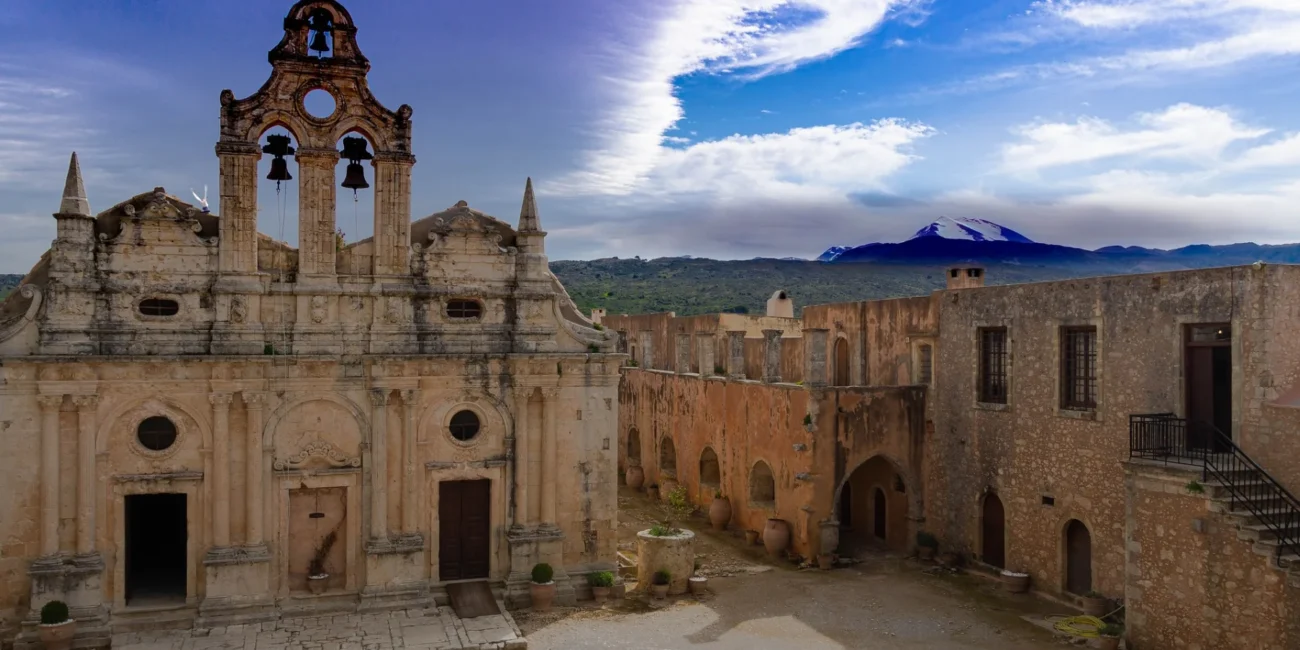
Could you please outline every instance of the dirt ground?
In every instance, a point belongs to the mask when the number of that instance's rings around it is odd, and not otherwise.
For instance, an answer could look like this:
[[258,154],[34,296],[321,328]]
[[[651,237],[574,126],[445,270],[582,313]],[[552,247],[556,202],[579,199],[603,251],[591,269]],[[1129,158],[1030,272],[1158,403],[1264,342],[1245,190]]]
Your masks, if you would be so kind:
[[[576,608],[557,608],[548,613],[515,612],[515,618],[533,650],[580,648],[702,648],[723,650],[797,648],[804,650],[843,648],[955,650],[1022,650],[1059,647],[1067,641],[1021,617],[1073,613],[1030,596],[1004,594],[996,583],[977,576],[942,571],[909,558],[883,553],[864,556],[861,562],[826,572],[767,561],[760,546],[745,546],[739,533],[711,531],[705,519],[696,517],[683,526],[696,531],[696,553],[702,563],[697,575],[708,575],[711,594],[699,599],[689,595],[655,604],[630,588],[627,598],[599,607],[589,601]],[[667,509],[625,489],[620,494],[620,550],[635,550],[635,533],[666,517]]]

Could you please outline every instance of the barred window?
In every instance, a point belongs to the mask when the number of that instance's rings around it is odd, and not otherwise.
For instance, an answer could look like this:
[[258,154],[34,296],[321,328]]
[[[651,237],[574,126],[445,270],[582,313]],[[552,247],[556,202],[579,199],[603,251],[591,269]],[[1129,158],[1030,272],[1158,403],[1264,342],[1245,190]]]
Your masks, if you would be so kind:
[[1066,409],[1087,410],[1095,408],[1097,390],[1096,367],[1097,356],[1095,327],[1071,327],[1062,329],[1061,337],[1062,345],[1061,370],[1061,407]]
[[476,319],[480,317],[482,313],[482,304],[475,300],[461,299],[454,299],[447,302],[447,315],[449,318],[468,319]]
[[987,403],[1006,404],[1008,393],[1006,328],[989,328],[980,330],[980,368],[979,401]]
[[919,384],[931,385],[933,377],[933,353],[932,346],[928,344],[921,344],[918,349],[919,365]]

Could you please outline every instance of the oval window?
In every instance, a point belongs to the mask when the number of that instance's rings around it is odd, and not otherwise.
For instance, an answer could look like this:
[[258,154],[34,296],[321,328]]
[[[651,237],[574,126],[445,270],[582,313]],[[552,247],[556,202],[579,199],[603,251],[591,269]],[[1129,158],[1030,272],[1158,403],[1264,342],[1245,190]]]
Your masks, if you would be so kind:
[[172,316],[178,313],[179,309],[179,305],[177,301],[168,299],[151,298],[140,301],[138,309],[140,313],[147,316]]
[[447,315],[451,318],[458,318],[473,319],[480,318],[482,313],[482,306],[477,300],[456,299],[448,301],[447,308]]
[[469,410],[462,410],[454,415],[451,420],[449,426],[450,432],[454,438],[462,442],[471,440],[477,435],[480,430],[480,422],[477,414]]
[[141,445],[147,449],[154,451],[162,451],[168,449],[174,444],[177,437],[177,430],[173,422],[164,416],[153,416],[142,421],[138,427],[137,438]]

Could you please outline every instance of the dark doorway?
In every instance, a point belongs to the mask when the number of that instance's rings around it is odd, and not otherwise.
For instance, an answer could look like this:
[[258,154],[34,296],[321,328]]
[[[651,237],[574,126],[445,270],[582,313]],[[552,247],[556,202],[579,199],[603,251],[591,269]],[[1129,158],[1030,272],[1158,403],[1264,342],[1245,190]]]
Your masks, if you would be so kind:
[[1213,432],[1220,431],[1230,440],[1232,436],[1232,374],[1231,329],[1227,324],[1191,326],[1187,328],[1186,343],[1186,411],[1188,422],[1188,447],[1200,450],[1225,451],[1226,444]]
[[1065,533],[1067,574],[1066,579],[1066,591],[1081,595],[1092,591],[1091,547],[1090,533],[1085,525],[1077,520],[1071,520],[1067,525]]
[[873,532],[874,536],[882,540],[887,540],[887,501],[886,496],[883,490],[878,487],[874,489],[873,512]]
[[129,606],[145,606],[162,605],[185,601],[187,584],[187,500],[185,494],[144,494],[125,496],[125,598]]
[[984,500],[982,516],[982,559],[985,563],[998,568],[1005,568],[1005,515],[1003,505],[997,495],[989,493]]
[[445,481],[439,484],[439,553],[440,579],[444,581],[488,578],[490,566],[490,492],[491,480]]
[[846,482],[842,488],[839,503],[839,520],[841,527],[845,530],[852,531],[852,487],[850,483]]
[[850,385],[849,346],[845,339],[841,338],[836,341],[835,347],[834,368],[834,386],[846,386]]

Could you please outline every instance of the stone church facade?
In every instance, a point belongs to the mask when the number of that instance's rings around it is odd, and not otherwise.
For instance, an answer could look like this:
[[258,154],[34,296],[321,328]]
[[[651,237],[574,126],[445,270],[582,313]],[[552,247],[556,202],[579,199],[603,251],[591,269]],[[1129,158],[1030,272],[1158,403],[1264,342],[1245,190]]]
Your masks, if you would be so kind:
[[[122,626],[210,624],[263,620],[289,610],[349,610],[406,606],[445,599],[445,584],[484,579],[510,604],[526,604],[528,574],[537,561],[553,564],[562,602],[585,588],[584,573],[615,567],[617,384],[622,361],[611,336],[580,314],[549,268],[530,180],[516,226],[460,204],[413,222],[410,217],[412,108],[386,109],[369,91],[352,17],[333,0],[303,0],[288,12],[284,38],[270,53],[271,77],[245,100],[223,90],[220,99],[220,217],[156,188],[92,214],[74,153],[51,247],[0,311],[0,481],[9,497],[0,502],[0,634],[32,644],[38,609],[53,598],[68,602],[79,625],[79,645],[94,645]],[[298,189],[299,238],[296,249],[257,232],[259,161],[267,132],[291,135],[294,181]],[[335,182],[339,141],[360,134],[375,150],[365,155],[374,185],[374,237],[345,246],[335,235]],[[315,118],[303,107],[305,93],[320,89],[336,100],[333,115]]]

